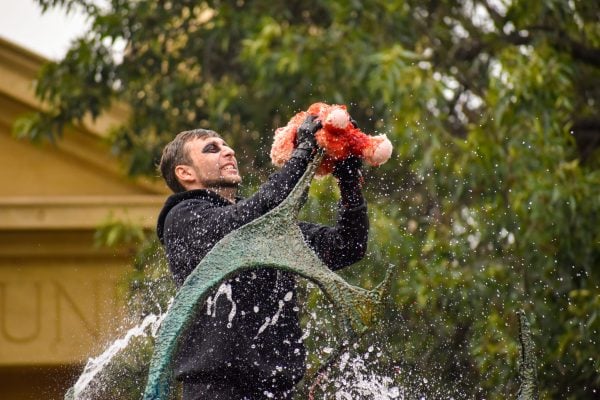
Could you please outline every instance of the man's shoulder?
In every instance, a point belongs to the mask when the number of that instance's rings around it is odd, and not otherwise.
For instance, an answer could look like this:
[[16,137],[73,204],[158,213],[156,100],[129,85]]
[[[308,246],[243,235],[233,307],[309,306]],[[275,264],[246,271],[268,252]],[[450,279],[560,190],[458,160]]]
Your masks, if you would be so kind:
[[225,204],[224,200],[220,199],[219,195],[204,189],[197,189],[173,194],[167,199],[159,215],[157,223],[157,233],[160,239],[164,232],[165,226],[170,226],[177,221],[185,221],[187,217],[202,210],[210,208],[219,207]]
[[227,201],[217,194],[208,190],[202,189],[198,189],[172,195],[167,201],[170,205],[169,213],[201,208],[208,208],[221,207],[229,204]]

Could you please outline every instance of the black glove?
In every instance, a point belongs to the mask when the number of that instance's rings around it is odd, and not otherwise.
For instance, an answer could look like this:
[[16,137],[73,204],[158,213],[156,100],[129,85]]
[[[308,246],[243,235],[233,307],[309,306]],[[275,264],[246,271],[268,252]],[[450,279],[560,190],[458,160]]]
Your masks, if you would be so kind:
[[315,115],[309,115],[300,126],[297,130],[296,139],[296,144],[298,148],[308,148],[312,149],[316,148],[316,140],[314,134],[323,127],[320,121],[316,120],[317,116]]
[[362,176],[362,165],[363,163],[361,159],[355,156],[350,156],[343,160],[337,162],[334,166],[332,174],[340,181],[340,184],[349,183],[355,183],[361,180]]

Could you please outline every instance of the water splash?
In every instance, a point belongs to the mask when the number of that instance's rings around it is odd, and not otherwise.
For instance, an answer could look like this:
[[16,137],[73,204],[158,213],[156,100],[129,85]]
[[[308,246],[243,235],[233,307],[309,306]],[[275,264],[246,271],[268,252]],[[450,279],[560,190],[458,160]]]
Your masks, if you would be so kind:
[[217,310],[217,301],[221,295],[225,295],[227,299],[231,304],[231,308],[228,317],[228,322],[227,327],[230,328],[232,327],[232,322],[236,314],[237,307],[236,303],[233,298],[232,285],[227,283],[221,284],[213,298],[213,296],[209,296],[206,303],[207,313],[206,314],[216,318]]
[[360,398],[365,398],[381,400],[396,399],[404,399],[403,390],[397,386],[394,386],[394,381],[391,377],[383,376],[371,371],[367,364],[367,360],[374,350],[372,345],[368,352],[361,356],[357,356],[351,357],[350,353],[345,353],[341,356],[340,363],[340,370],[343,371],[342,375],[338,378],[333,383],[336,388],[335,395],[335,400],[350,400]]
[[285,305],[285,302],[289,302],[293,297],[293,292],[289,290],[286,294],[283,299],[278,301],[278,309],[275,314],[271,317],[266,317],[265,321],[258,331],[254,339],[257,339],[260,334],[269,326],[272,326],[276,324],[283,309]]
[[[376,373],[373,368],[382,353],[371,346],[363,355],[351,355],[352,351],[347,351],[340,356],[339,364],[331,376],[327,373],[319,377],[311,389],[308,398],[311,400],[319,398],[334,400],[370,399],[381,400],[403,400],[408,398],[408,391],[404,388],[397,386],[394,378]],[[315,393],[317,389],[322,393]],[[324,349],[325,354],[328,349]]]
[[85,392],[95,378],[109,363],[117,354],[126,348],[132,339],[137,337],[151,335],[151,337],[156,337],[157,332],[172,303],[172,299],[170,300],[166,311],[158,314],[149,314],[137,325],[127,331],[123,337],[113,342],[102,354],[97,357],[89,359],[82,373],[72,389],[71,393],[74,400],[85,400],[89,397]]

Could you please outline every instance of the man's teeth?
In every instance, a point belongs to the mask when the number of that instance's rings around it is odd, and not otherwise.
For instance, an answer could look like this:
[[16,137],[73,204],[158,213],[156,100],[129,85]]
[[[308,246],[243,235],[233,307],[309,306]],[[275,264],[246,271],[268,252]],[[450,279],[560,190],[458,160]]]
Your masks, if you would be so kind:
[[226,166],[222,169],[227,170],[235,170],[235,167],[231,165],[227,165],[229,166]]

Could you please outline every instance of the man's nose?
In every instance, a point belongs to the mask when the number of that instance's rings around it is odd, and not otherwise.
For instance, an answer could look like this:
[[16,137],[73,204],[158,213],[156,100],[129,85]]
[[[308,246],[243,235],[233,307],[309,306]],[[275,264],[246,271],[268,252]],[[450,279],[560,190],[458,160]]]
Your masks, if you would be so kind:
[[225,146],[224,145],[222,152],[223,156],[235,156],[235,152],[232,148]]

